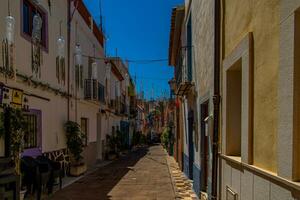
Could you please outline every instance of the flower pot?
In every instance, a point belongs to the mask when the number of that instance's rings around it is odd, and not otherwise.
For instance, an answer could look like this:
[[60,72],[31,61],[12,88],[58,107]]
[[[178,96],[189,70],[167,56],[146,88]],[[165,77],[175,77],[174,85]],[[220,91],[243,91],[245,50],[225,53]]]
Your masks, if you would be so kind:
[[117,154],[108,154],[108,160],[115,160],[117,156],[115,155]]
[[70,170],[70,175],[73,176],[79,176],[84,174],[87,170],[87,166],[83,163],[81,164],[75,165],[71,165]]
[[24,200],[25,196],[27,190],[21,190],[20,193],[20,200]]

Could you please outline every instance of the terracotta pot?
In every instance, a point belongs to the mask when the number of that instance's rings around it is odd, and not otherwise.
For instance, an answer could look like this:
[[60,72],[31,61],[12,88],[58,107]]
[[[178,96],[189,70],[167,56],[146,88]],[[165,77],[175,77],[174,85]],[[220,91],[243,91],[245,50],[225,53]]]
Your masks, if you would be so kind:
[[70,170],[70,175],[73,176],[79,176],[84,174],[87,170],[87,166],[85,164],[82,164],[78,165],[71,165]]
[[116,154],[108,154],[108,160],[112,160],[116,159],[117,155],[116,157]]
[[20,193],[20,200],[24,200],[25,195],[27,190],[21,190]]

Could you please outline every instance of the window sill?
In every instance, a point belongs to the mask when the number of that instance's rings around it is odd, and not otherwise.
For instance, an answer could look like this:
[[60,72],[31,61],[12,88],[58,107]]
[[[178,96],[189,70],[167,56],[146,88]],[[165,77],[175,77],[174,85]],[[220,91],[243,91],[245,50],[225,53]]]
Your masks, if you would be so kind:
[[241,157],[233,156],[228,156],[223,154],[219,154],[220,158],[233,163],[237,164],[246,169],[255,173],[260,176],[261,176],[274,182],[274,181],[279,182],[283,184],[293,188],[297,190],[300,190],[300,182],[296,182],[283,178],[279,176],[275,173],[258,167],[253,165],[248,164],[241,161]]
[[241,156],[229,156],[223,155],[225,156],[232,161],[239,164],[239,163],[243,162],[241,160]]

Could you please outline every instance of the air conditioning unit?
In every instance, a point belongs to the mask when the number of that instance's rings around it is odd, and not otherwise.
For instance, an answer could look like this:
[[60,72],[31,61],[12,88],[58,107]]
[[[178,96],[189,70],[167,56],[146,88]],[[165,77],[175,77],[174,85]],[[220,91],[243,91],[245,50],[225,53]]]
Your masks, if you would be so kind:
[[238,194],[232,190],[229,186],[226,186],[226,200],[238,200]]

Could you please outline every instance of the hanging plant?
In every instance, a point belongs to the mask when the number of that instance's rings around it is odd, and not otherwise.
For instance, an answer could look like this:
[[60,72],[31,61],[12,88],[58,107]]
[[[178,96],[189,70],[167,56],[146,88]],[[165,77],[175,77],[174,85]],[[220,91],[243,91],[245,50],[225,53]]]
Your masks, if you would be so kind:
[[40,78],[41,76],[42,55],[41,46],[41,38],[42,20],[42,19],[38,12],[37,14],[34,15],[33,20],[32,40],[32,71],[36,76]]
[[61,83],[65,85],[65,41],[63,37],[61,36],[60,36],[57,41],[57,49],[56,66],[56,76],[58,80],[58,83]]
[[95,45],[93,45],[94,55],[93,61],[91,65],[92,74],[90,75],[92,76],[91,79],[95,79],[95,81],[98,77],[98,67],[97,63],[95,59],[96,55],[96,50]]
[[83,88],[83,75],[82,58],[82,53],[81,48],[79,44],[77,44],[75,48],[75,81],[77,91],[80,88],[78,87]]
[[84,84],[83,81],[83,67],[84,66],[80,65],[80,88],[82,89]]
[[15,21],[14,17],[10,16],[7,16],[5,20],[6,26],[6,34],[5,38],[2,42],[2,58],[4,70],[4,74],[10,78],[13,78],[15,75],[14,70],[15,72],[14,65],[14,39],[15,25]]

